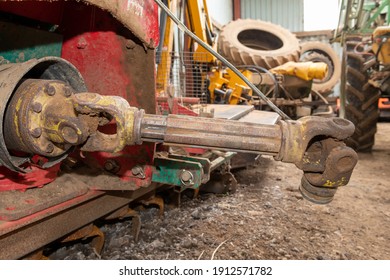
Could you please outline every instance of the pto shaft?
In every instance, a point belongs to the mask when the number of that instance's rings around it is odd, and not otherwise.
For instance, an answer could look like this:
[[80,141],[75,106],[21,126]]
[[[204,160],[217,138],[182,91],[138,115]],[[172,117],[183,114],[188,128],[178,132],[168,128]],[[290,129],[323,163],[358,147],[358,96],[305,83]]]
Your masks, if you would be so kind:
[[168,145],[192,146],[205,148],[246,152],[262,153],[272,155],[277,155],[281,149],[282,137],[281,127],[278,125],[268,125],[247,123],[218,119],[193,117],[189,116],[173,115],[165,116],[145,114],[141,121],[140,131],[141,139],[148,142],[162,142]]
[[[6,112],[4,128],[8,133],[4,135],[7,147],[11,152],[43,155],[51,160],[50,165],[60,161],[71,151],[73,146],[79,146],[80,150],[88,152],[101,151],[112,153],[118,152],[128,145],[140,144],[144,141],[173,145],[199,147],[210,149],[255,153],[271,155],[276,159],[285,162],[293,163],[304,172],[301,187],[302,194],[311,201],[318,203],[327,203],[332,199],[338,186],[347,185],[357,160],[357,154],[341,141],[353,133],[354,127],[351,122],[338,118],[305,117],[297,121],[281,121],[272,125],[217,119],[175,115],[166,116],[145,114],[143,110],[131,107],[126,100],[117,96],[104,96],[90,92],[74,93],[68,85],[59,81],[26,79],[13,94]],[[98,128],[111,124],[116,126],[114,133],[105,133]],[[23,171],[16,164],[15,169]]]

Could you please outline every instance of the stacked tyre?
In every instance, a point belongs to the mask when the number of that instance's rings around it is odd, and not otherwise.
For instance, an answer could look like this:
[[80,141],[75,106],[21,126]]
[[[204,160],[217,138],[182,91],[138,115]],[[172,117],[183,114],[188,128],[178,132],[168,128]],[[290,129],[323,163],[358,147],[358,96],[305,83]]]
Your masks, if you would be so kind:
[[231,22],[224,26],[220,34],[218,44],[220,53],[233,64],[238,65],[253,65],[269,69],[276,67],[290,61],[298,61],[300,54],[300,48],[298,39],[288,30],[277,25],[271,23],[258,20],[248,19],[240,19]]
[[322,62],[328,65],[328,72],[325,78],[321,80],[314,80],[313,83],[312,89],[318,92],[324,96],[328,96],[340,79],[341,71],[341,63],[339,58],[337,54],[330,44],[317,41],[310,41],[301,43],[301,54],[300,61]]

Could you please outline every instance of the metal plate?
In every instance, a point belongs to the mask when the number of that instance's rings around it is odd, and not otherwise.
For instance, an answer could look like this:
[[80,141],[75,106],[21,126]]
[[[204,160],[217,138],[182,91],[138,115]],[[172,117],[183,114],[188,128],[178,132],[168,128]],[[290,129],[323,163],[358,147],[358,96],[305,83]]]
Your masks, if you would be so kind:
[[16,191],[10,191],[2,192],[0,199],[0,220],[10,221],[19,219],[50,207],[61,203],[86,193],[90,187],[80,181],[73,178],[73,176],[65,174],[65,175],[58,177],[56,181],[47,185],[43,188],[28,189],[24,192]]
[[255,110],[249,113],[238,120],[240,122],[246,122],[251,123],[264,124],[273,125],[277,123],[281,118],[277,113],[265,111]]

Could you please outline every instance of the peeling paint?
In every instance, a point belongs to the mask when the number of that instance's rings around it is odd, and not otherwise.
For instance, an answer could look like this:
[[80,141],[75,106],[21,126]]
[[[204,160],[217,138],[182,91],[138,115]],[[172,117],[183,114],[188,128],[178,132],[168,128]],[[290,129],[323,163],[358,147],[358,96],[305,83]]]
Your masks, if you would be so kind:
[[142,17],[144,14],[144,7],[143,3],[139,3],[138,1],[132,0],[128,0],[127,3],[127,11],[131,11],[137,16]]

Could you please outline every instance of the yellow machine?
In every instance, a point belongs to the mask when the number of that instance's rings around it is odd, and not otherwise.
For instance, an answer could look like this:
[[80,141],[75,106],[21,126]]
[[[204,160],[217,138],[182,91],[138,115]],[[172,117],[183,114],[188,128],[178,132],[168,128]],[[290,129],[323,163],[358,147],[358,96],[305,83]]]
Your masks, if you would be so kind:
[[373,33],[373,42],[372,49],[373,51],[376,55],[379,61],[383,64],[390,64],[390,43],[389,39],[390,33],[390,26],[380,26],[375,29]]
[[[190,38],[186,37],[180,38],[175,32],[170,19],[166,19],[162,42],[160,48],[161,54],[158,60],[157,79],[157,92],[166,94],[172,84],[173,75],[179,75],[179,79],[186,79],[180,84],[187,96],[202,98],[203,102],[218,104],[225,104],[236,105],[241,104],[264,105],[258,96],[253,96],[253,92],[248,86],[237,74],[223,66],[214,56]],[[268,92],[278,92],[279,87],[284,91],[288,92],[276,97],[285,97],[292,99],[303,99],[309,96],[313,79],[321,79],[325,77],[328,70],[326,64],[321,62],[295,62],[292,61],[269,70],[250,65],[239,68],[242,74],[250,81]],[[208,11],[206,0],[185,1],[185,5],[177,9],[178,5],[177,0],[168,1],[168,7],[184,19],[189,30],[215,50],[217,49],[217,41]],[[185,65],[186,69],[185,73],[180,69],[174,69],[176,59]],[[284,102],[279,100],[279,105],[286,106],[296,106],[297,102],[288,101]],[[171,54],[179,54],[177,57]]]

